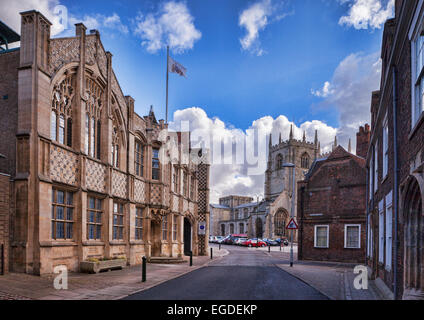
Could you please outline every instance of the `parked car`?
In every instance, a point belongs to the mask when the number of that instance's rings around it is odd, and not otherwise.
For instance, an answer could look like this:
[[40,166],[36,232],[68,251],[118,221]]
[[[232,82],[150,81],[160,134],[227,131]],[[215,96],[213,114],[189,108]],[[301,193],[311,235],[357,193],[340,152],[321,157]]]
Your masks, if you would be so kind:
[[219,243],[217,244],[221,243],[221,241],[226,237],[222,236],[216,236],[215,238],[215,242],[213,243]]
[[223,238],[219,241],[217,242],[220,244],[227,244],[227,240],[231,239],[230,238],[230,236],[227,236]]
[[281,242],[283,244],[281,245],[288,246],[289,246],[289,240],[288,242],[287,238],[280,238],[276,239],[276,240],[280,246]]
[[234,242],[235,245],[241,246],[243,243],[244,242],[248,240],[247,238],[237,238]]
[[209,236],[209,243],[215,243],[216,241],[216,237],[214,236]]
[[229,235],[225,240],[224,243],[228,245],[235,245],[237,239],[243,238],[247,239],[246,235],[236,234],[231,234],[233,235]]
[[267,246],[266,242],[263,241],[259,239],[250,239],[242,243],[243,246],[252,247],[265,247]]
[[268,246],[280,246],[280,243],[275,240],[271,239],[269,239],[266,238],[262,240],[267,243]]

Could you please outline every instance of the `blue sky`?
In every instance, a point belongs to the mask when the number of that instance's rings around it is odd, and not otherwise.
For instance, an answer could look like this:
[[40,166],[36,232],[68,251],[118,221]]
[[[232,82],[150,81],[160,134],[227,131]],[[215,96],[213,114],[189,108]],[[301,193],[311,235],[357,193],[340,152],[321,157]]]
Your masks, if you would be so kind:
[[[355,149],[355,135],[359,127],[369,121],[371,92],[378,89],[381,75],[380,49],[384,22],[393,15],[394,0],[119,0],[102,1],[60,0],[0,0],[0,19],[19,32],[20,24],[19,12],[34,9],[39,10],[53,22],[52,33],[55,37],[75,36],[74,24],[82,22],[90,29],[99,29],[105,49],[113,53],[113,66],[124,93],[136,99],[136,113],[144,116],[153,104],[157,118],[165,118],[166,45],[171,44],[171,56],[187,68],[189,77],[183,78],[171,73],[169,96],[169,121],[190,121],[191,130],[199,129],[231,143],[231,138],[248,135],[247,129],[262,129],[265,135],[272,134],[275,142],[280,134],[287,140],[292,124],[297,138],[301,138],[305,131],[308,140],[313,140],[316,129],[324,152],[329,151],[336,135],[340,144],[346,148],[350,138]],[[216,202],[220,196],[229,194],[252,195],[263,193],[264,172],[249,175],[247,165],[227,165],[213,164],[211,170],[211,201]],[[59,18],[66,8],[68,27],[63,31],[63,20]]]
[[[260,34],[261,47],[267,52],[262,57],[242,50],[239,40],[246,32],[238,24],[239,14],[255,1],[241,0],[187,0],[186,4],[194,20],[194,25],[202,34],[201,39],[195,42],[193,48],[172,55],[189,70],[187,80],[171,74],[169,95],[170,114],[179,109],[195,106],[201,107],[209,114],[242,129],[248,128],[254,120],[266,115],[276,117],[283,114],[296,123],[319,118],[332,126],[338,126],[338,114],[336,109],[316,110],[313,106],[320,103],[321,99],[311,94],[311,89],[318,89],[329,79],[340,62],[351,53],[358,52],[369,54],[378,51],[381,43],[381,29],[360,30],[339,25],[339,19],[349,11],[349,5],[340,5],[334,1],[300,0],[285,1],[281,12],[290,14],[279,21],[270,23]],[[123,34],[114,30],[100,30],[105,47],[114,54],[113,65],[124,92],[136,98],[136,111],[144,115],[152,103],[159,118],[164,118],[166,53],[165,49],[150,54],[141,44],[141,39],[133,34],[134,20],[137,14],[145,14],[157,12],[161,5],[160,1],[66,1],[61,1],[75,17],[83,19],[87,16],[119,14],[123,24],[128,26],[129,34]]]

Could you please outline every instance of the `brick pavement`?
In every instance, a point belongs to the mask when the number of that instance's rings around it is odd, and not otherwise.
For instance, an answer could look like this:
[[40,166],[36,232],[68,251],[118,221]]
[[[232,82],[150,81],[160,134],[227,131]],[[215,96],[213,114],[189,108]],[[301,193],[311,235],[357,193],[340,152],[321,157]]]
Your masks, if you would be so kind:
[[[96,274],[70,273],[68,279],[68,290],[57,290],[53,288],[53,283],[55,275],[43,276],[42,277],[25,274],[12,273],[0,277],[0,300],[26,300],[30,299],[39,300],[116,300],[137,292],[149,289],[162,283],[181,276],[185,274],[201,268],[211,262],[210,257],[193,257],[193,267],[188,266],[188,257],[185,258],[187,262],[183,264],[171,265],[147,264],[147,282],[141,283],[141,266],[131,267],[120,270]],[[214,260],[220,259],[229,252],[224,249],[220,251],[214,249]]]
[[336,263],[310,262],[300,261],[294,264],[293,268],[290,267],[288,263],[279,265],[280,268],[313,287],[333,300],[384,300],[384,299],[377,289],[373,281],[369,281],[369,286],[368,290],[355,290],[353,283],[356,276],[353,271],[353,270],[356,265],[350,264]]

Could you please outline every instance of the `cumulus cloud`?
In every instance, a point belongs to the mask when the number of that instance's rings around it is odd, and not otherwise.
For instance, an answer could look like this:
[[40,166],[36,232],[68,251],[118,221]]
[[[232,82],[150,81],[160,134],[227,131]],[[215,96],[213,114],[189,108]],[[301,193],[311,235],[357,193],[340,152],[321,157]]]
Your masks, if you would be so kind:
[[329,95],[334,93],[334,89],[332,89],[330,82],[326,81],[324,84],[323,88],[320,90],[313,90],[312,88],[311,93],[314,95],[318,97],[328,97]]
[[2,9],[0,12],[0,19],[20,34],[21,21],[21,17],[19,13],[24,11],[35,10],[40,12],[52,23],[51,32],[51,36],[69,36],[74,35],[74,24],[81,22],[85,24],[88,29],[94,29],[103,30],[108,32],[115,31],[125,34],[129,33],[128,27],[123,24],[119,15],[114,13],[110,16],[99,14],[80,16],[76,14],[69,12],[65,6],[63,6],[59,0],[26,0],[14,1],[0,0],[0,5]]
[[2,8],[0,11],[0,19],[10,27],[17,32],[20,33],[21,25],[21,17],[19,13],[24,11],[35,10],[39,11],[44,14],[49,21],[53,24],[51,30],[53,35],[57,34],[63,31],[63,27],[61,23],[60,18],[55,12],[55,8],[60,4],[59,0],[22,0],[16,1],[0,0],[0,7]]
[[274,21],[278,21],[294,13],[279,13],[280,5],[274,5],[271,0],[262,0],[252,4],[247,9],[243,10],[239,16],[239,26],[246,30],[246,34],[243,38],[239,39],[243,50],[246,50],[261,57],[265,52],[261,47],[259,37],[259,33],[265,29],[270,22]]
[[393,16],[395,0],[339,0],[342,4],[346,3],[350,3],[350,8],[348,14],[340,18],[339,23],[341,25],[353,26],[356,29],[380,29],[387,19]]
[[139,13],[136,19],[136,25],[135,34],[139,36],[142,40],[142,45],[151,53],[155,53],[168,45],[176,52],[181,52],[193,48],[195,42],[199,40],[202,35],[200,31],[196,29],[194,22],[194,18],[190,13],[185,3],[181,2],[170,1],[161,5],[158,12],[145,14]]
[[[255,195],[264,195],[264,173],[266,169],[268,138],[272,133],[273,145],[277,143],[281,134],[283,140],[288,140],[291,125],[293,125],[295,138],[302,139],[304,131],[309,141],[313,141],[315,136],[315,130],[318,130],[323,152],[330,151],[337,130],[318,120],[302,123],[299,127],[282,115],[275,119],[269,116],[255,120],[247,130],[241,130],[225,123],[218,118],[210,118],[202,108],[194,107],[176,111],[173,120],[170,124],[171,130],[180,130],[182,122],[188,122],[192,137],[193,147],[205,147],[203,143],[207,140],[206,146],[211,146],[212,158],[216,159],[214,153],[220,154],[222,162],[212,161],[211,172],[211,203],[217,202],[220,197],[230,194],[234,194],[250,196]],[[265,151],[257,155],[257,160],[261,162],[259,170],[252,174],[250,170],[254,164],[247,160],[247,143],[243,149],[245,154],[239,162],[235,155],[237,149],[234,144],[249,140],[254,134],[262,136],[252,139],[257,143],[264,145]],[[196,131],[200,131],[202,139],[198,139],[192,134]],[[219,147],[210,143],[212,140],[220,141]],[[223,150],[231,150],[228,156]]]
[[[328,86],[330,91],[328,95],[322,95],[321,97],[325,98],[320,105],[322,107],[334,107],[339,113],[339,127],[338,131],[339,139],[342,143],[346,144],[349,138],[354,136],[359,127],[365,123],[370,121],[370,112],[371,94],[373,90],[378,90],[381,78],[381,60],[379,57],[379,51],[373,54],[367,55],[360,53],[355,53],[348,56],[339,64],[334,73],[331,82],[325,83],[332,83]],[[352,139],[352,145],[355,146],[355,139]]]

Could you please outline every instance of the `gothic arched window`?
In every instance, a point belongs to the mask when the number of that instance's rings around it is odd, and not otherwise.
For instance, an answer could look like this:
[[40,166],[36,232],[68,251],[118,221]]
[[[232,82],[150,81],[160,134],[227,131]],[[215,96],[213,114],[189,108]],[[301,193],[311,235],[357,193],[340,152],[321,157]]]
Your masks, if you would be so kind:
[[283,169],[284,161],[284,157],[280,154],[278,154],[276,158],[276,169],[279,170]]
[[301,167],[304,169],[309,169],[310,165],[310,159],[308,154],[306,153],[304,153],[301,158]]
[[118,168],[119,168],[120,163],[119,162],[119,157],[120,153],[119,146],[119,135],[118,130],[114,125],[112,132],[112,144],[111,148],[112,156],[112,166]]
[[84,145],[85,153],[89,155],[93,158],[100,159],[100,150],[101,120],[101,114],[103,94],[103,89],[92,79],[88,78],[86,82],[86,106],[85,129],[85,140]]
[[275,214],[274,219],[274,231],[275,235],[281,237],[286,236],[286,229],[287,217],[288,217],[287,213],[281,210],[280,210]]
[[73,74],[68,73],[63,81],[54,87],[53,92],[51,120],[51,140],[55,141],[67,146],[72,147],[72,106],[74,95],[75,78]]

